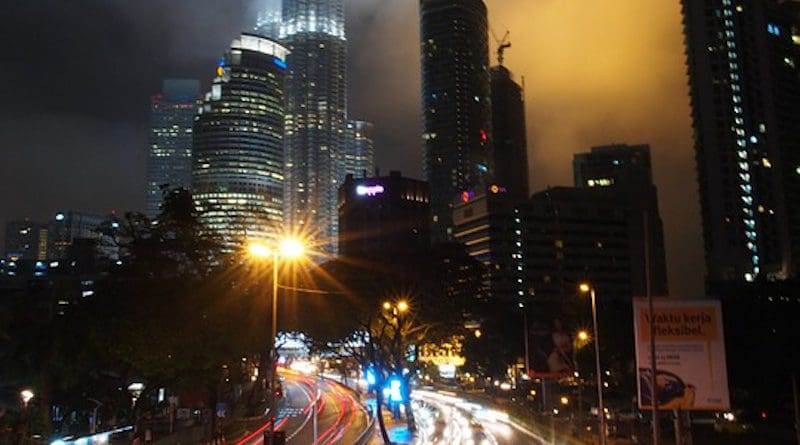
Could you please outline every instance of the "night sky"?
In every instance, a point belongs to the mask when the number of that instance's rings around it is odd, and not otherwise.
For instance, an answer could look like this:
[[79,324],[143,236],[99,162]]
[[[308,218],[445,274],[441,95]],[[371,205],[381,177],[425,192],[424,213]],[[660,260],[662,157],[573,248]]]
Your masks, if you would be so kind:
[[[159,91],[162,78],[198,78],[208,87],[216,62],[239,31],[250,28],[262,0],[43,0],[5,1],[3,25],[0,29],[0,146],[0,222],[27,217],[44,220],[58,209],[93,211],[143,209],[149,96]],[[676,296],[698,296],[702,291],[702,245],[682,41],[679,1],[655,0],[486,0],[494,32],[501,37],[509,28],[513,47],[506,52],[506,66],[518,76],[525,76],[531,177],[536,192],[549,185],[572,185],[571,160],[573,153],[606,143],[648,143],[652,145],[661,211],[665,224],[671,292]],[[349,56],[350,117],[376,122],[377,165],[385,172],[398,169],[411,176],[421,176],[421,130],[417,0],[347,0]]]

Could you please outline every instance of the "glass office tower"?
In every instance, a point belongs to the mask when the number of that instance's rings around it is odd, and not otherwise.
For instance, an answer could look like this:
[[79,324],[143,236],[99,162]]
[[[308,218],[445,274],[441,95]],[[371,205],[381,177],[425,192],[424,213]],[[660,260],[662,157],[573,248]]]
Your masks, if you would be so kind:
[[223,237],[228,247],[232,248],[248,240],[274,239],[283,231],[283,184],[284,83],[286,72],[287,49],[275,41],[254,35],[244,34],[233,42],[230,50],[220,62],[210,91],[206,96],[194,124],[193,195],[202,223]]

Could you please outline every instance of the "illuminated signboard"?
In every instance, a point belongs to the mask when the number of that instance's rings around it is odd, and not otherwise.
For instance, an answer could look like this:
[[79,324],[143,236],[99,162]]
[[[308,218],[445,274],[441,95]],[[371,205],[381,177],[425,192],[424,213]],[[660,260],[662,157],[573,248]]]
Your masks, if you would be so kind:
[[362,196],[375,196],[381,194],[385,192],[384,186],[380,185],[359,185],[356,189],[357,195]]

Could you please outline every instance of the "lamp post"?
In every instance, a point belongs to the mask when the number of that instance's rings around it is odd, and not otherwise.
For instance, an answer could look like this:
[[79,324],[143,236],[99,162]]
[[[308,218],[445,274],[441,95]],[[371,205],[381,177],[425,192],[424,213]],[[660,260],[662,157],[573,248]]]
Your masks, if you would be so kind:
[[525,375],[527,376],[530,369],[529,335],[528,330],[527,310],[525,304],[519,301],[518,306],[521,310],[523,315],[523,336],[525,368]]
[[597,312],[596,295],[595,288],[588,283],[580,283],[579,290],[584,294],[589,293],[591,297],[593,325],[596,372],[597,383],[598,401],[599,430],[600,438],[600,445],[606,445],[606,427],[605,410],[603,396],[603,389],[601,368],[600,361],[600,351],[599,347],[600,339],[598,329]]
[[28,389],[23,389],[20,393],[20,398],[23,404],[23,409],[21,414],[20,423],[20,444],[24,443],[27,432],[27,421],[28,405],[30,401],[34,398],[34,394],[32,390]]
[[305,247],[301,241],[293,238],[287,238],[280,241],[276,247],[271,248],[263,244],[251,244],[248,249],[251,256],[262,259],[272,257],[272,291],[271,298],[272,302],[271,329],[269,338],[270,364],[271,371],[270,382],[270,393],[269,436],[268,445],[274,445],[275,424],[277,419],[277,353],[276,345],[277,323],[278,281],[280,258],[293,259],[301,257],[305,251]]
[[138,400],[145,388],[145,384],[137,381],[138,382],[133,382],[128,385],[127,390],[131,394],[132,402],[132,409],[135,409]]

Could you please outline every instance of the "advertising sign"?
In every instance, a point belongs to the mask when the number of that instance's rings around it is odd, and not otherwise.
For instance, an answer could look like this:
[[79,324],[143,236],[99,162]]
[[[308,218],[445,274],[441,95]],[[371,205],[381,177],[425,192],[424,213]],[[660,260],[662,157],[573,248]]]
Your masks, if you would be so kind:
[[730,408],[721,306],[718,301],[698,300],[655,299],[654,304],[654,317],[650,316],[647,299],[637,298],[633,304],[638,377],[639,403],[641,409],[652,409],[652,404],[650,334],[652,320],[655,326],[657,378],[655,391],[660,409],[703,410],[722,411]]

